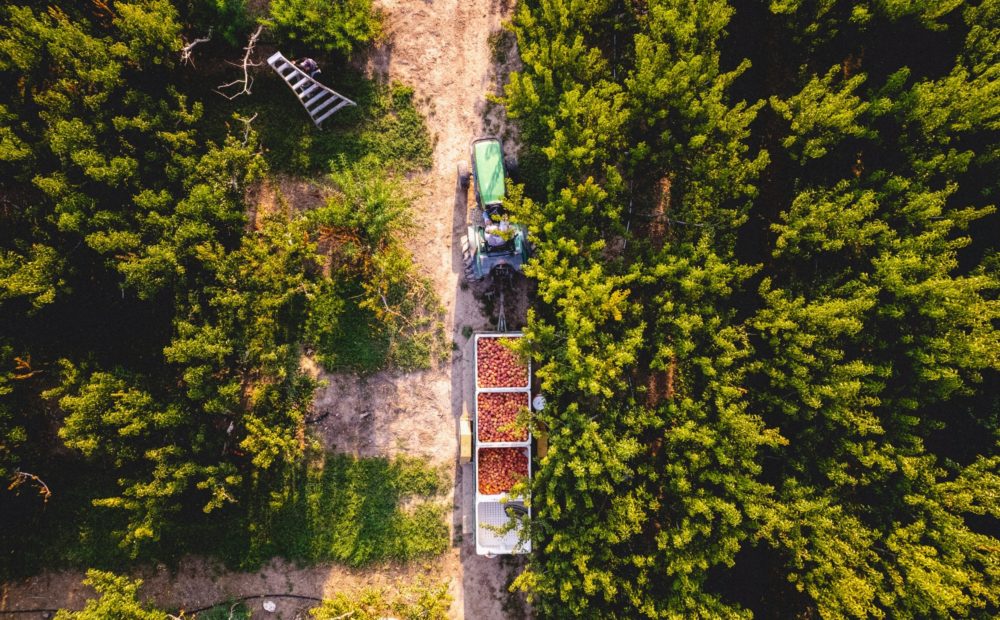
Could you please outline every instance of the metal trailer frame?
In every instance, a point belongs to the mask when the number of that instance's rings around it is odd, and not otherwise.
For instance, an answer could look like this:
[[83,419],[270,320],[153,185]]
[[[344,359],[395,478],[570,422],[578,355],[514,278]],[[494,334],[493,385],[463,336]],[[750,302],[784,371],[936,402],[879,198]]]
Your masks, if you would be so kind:
[[[520,527],[500,536],[489,527],[502,527],[508,524],[510,519],[504,509],[504,502],[523,502],[525,498],[516,497],[503,494],[495,495],[482,494],[479,490],[478,465],[480,450],[495,448],[517,448],[525,450],[528,461],[528,480],[532,475],[532,451],[531,446],[532,436],[529,430],[525,441],[517,442],[480,442],[478,436],[479,394],[502,393],[524,393],[530,411],[532,373],[530,359],[528,363],[526,385],[518,387],[480,387],[478,372],[478,346],[481,339],[494,338],[523,338],[523,332],[486,332],[475,334],[473,359],[474,363],[475,405],[474,409],[473,430],[476,446],[474,451],[475,493],[476,554],[491,557],[503,554],[515,554],[528,553],[532,550],[530,538],[520,545]],[[530,518],[531,512],[530,505],[525,507]]]

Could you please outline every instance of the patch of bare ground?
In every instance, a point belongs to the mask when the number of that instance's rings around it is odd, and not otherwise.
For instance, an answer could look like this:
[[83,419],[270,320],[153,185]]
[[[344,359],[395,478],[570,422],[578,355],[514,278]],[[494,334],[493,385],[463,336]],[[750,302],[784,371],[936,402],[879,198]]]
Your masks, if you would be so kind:
[[[459,464],[457,420],[473,400],[471,340],[462,332],[488,330],[496,302],[477,300],[470,288],[461,284],[463,269],[460,237],[465,234],[469,196],[456,181],[456,165],[469,157],[469,142],[487,133],[503,138],[508,156],[516,155],[516,135],[506,123],[500,107],[487,101],[487,93],[498,93],[506,75],[518,62],[512,39],[500,27],[513,8],[504,0],[476,4],[457,0],[375,0],[390,19],[390,36],[366,60],[368,72],[412,85],[435,144],[433,169],[411,176],[418,195],[414,205],[415,229],[422,232],[410,246],[424,275],[430,279],[446,311],[446,330],[456,344],[450,360],[431,370],[412,373],[383,372],[364,377],[326,373],[306,356],[301,366],[326,384],[317,393],[310,428],[323,445],[332,450],[363,456],[420,455],[447,469],[453,481],[452,549],[438,558],[406,565],[379,566],[356,570],[334,565],[301,568],[277,559],[254,573],[229,572],[205,558],[185,558],[175,572],[152,566],[135,572],[147,581],[142,592],[164,606],[181,606],[189,610],[234,597],[263,594],[292,594],[318,597],[339,592],[350,593],[369,586],[390,588],[417,580],[447,581],[453,600],[450,617],[486,620],[529,617],[530,612],[521,596],[507,591],[510,582],[523,567],[523,557],[487,558],[475,555],[473,533],[463,535],[462,514],[471,508],[471,498],[462,492],[463,478],[472,475],[471,466]],[[89,592],[81,585],[82,571],[60,571],[1,585],[0,609],[80,608]],[[292,209],[306,209],[322,201],[329,190],[321,183],[279,175],[255,188],[253,223],[286,201]],[[264,614],[260,600],[250,601],[256,618],[298,618],[310,602],[276,598],[277,614]],[[522,325],[526,294],[521,289],[506,311],[511,329]]]
[[[433,562],[385,565],[363,569],[325,565],[303,568],[281,560],[273,560],[260,570],[252,572],[231,572],[216,562],[197,557],[186,557],[173,572],[162,565],[134,571],[133,575],[144,580],[141,596],[150,598],[163,607],[176,608],[189,612],[244,597],[260,597],[246,601],[256,619],[287,620],[311,617],[304,612],[318,604],[312,598],[331,597],[339,592],[350,595],[368,588],[377,588],[391,591],[418,583],[438,583],[449,579],[456,569],[457,555],[450,553]],[[53,571],[23,581],[5,585],[0,592],[0,609],[82,608],[88,598],[93,596],[93,590],[81,584],[81,574],[76,571]],[[265,613],[262,606],[263,600],[271,600],[278,606],[275,614]],[[9,607],[5,606],[15,597],[23,604]],[[18,614],[20,618],[32,618],[31,614]],[[46,617],[37,613],[36,618]]]
[[270,176],[252,185],[247,192],[247,204],[251,206],[248,215],[248,226],[253,229],[260,229],[262,221],[267,215],[292,208],[298,211],[303,211],[317,207],[333,194],[333,188],[320,177],[313,179],[305,179],[280,173]]

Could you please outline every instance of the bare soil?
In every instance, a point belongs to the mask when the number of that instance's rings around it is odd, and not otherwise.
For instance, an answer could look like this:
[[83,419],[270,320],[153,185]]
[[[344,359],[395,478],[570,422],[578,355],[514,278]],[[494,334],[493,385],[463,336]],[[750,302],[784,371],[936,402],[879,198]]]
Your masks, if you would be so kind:
[[[505,123],[500,109],[486,100],[517,62],[511,39],[500,28],[512,8],[503,0],[477,4],[455,0],[375,0],[388,13],[390,36],[368,59],[366,69],[375,75],[412,85],[435,144],[433,169],[412,176],[419,196],[414,206],[417,228],[425,232],[413,249],[418,264],[432,281],[446,311],[446,330],[455,343],[452,358],[435,369],[414,373],[384,372],[365,377],[325,373],[310,358],[302,358],[303,368],[326,383],[317,393],[310,427],[327,449],[363,456],[417,455],[427,457],[453,475],[453,548],[441,557],[404,566],[392,565],[355,570],[333,565],[300,568],[277,559],[256,573],[229,572],[206,558],[187,557],[174,572],[160,566],[135,571],[145,582],[143,593],[162,605],[195,609],[233,597],[274,594],[320,597],[372,587],[391,588],[422,579],[447,582],[453,599],[450,617],[486,620],[527,617],[530,613],[521,596],[509,593],[508,585],[524,563],[518,558],[490,559],[475,555],[473,535],[462,535],[462,515],[472,504],[463,493],[463,476],[472,476],[471,468],[458,463],[458,419],[473,399],[471,341],[464,333],[491,329],[487,309],[495,316],[495,301],[480,301],[461,282],[463,268],[460,238],[465,232],[469,195],[457,183],[456,164],[469,158],[469,143],[479,135],[492,134],[503,138],[510,156],[517,137]],[[90,591],[81,585],[81,571],[49,572],[21,582],[0,584],[0,609],[81,608]],[[256,219],[286,201],[294,209],[323,199],[323,187],[280,176],[258,188]],[[249,601],[255,618],[299,618],[312,603],[302,599],[272,598],[279,608],[276,614],[264,613],[261,598]],[[507,308],[509,328],[519,327],[526,297],[522,286]]]

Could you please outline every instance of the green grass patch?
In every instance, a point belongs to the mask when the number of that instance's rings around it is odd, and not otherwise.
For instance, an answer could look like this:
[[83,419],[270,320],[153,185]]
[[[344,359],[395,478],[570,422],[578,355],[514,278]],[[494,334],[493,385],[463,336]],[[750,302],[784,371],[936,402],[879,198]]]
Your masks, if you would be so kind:
[[408,324],[404,324],[391,320],[395,317],[377,316],[372,309],[361,304],[364,292],[357,280],[325,281],[308,303],[308,316],[305,327],[305,338],[315,349],[317,359],[331,372],[346,371],[365,374],[391,367],[406,370],[429,369],[435,359],[443,359],[445,348],[442,324],[439,315],[438,303],[429,284],[413,273],[404,295],[416,298],[399,304],[407,311]]
[[385,367],[390,345],[390,338],[386,329],[371,312],[358,306],[358,299],[362,293],[360,283],[323,280],[308,305],[308,316],[305,327],[306,338],[316,349],[317,358],[328,370],[343,370],[364,373],[373,372]]
[[246,603],[240,602],[238,603],[225,603],[217,605],[207,610],[198,613],[194,616],[196,620],[250,620],[252,617],[252,613]]
[[98,474],[85,466],[66,470],[69,477],[55,477],[54,496],[44,505],[35,496],[21,496],[21,511],[16,511],[10,496],[1,507],[9,512],[1,516],[0,542],[13,553],[0,561],[0,579],[22,578],[47,569],[92,567],[123,573],[137,562],[164,562],[172,566],[187,553],[217,557],[232,569],[254,570],[276,555],[305,565],[333,561],[356,567],[384,561],[407,561],[438,555],[447,549],[450,541],[443,495],[448,482],[444,473],[421,459],[355,458],[347,455],[317,454],[299,468],[283,472],[270,482],[258,481],[249,503],[237,504],[209,514],[193,511],[178,515],[157,544],[148,544],[141,558],[133,562],[118,544],[114,531],[124,526],[119,512],[91,506],[90,499],[96,495],[93,483],[103,487],[107,481],[90,479]]
[[270,557],[279,556],[306,564],[331,561],[355,567],[383,561],[409,561],[442,553],[449,545],[448,527],[445,520],[446,506],[437,498],[445,489],[446,477],[423,461],[407,458],[356,458],[344,455],[327,454],[316,457],[290,481],[250,510],[242,526],[229,528],[229,545],[224,552],[227,563],[244,568],[254,568]]
[[341,620],[348,618],[355,620],[379,620],[383,618],[399,618],[403,620],[443,620],[448,617],[448,612],[452,599],[448,592],[448,582],[437,583],[419,582],[394,593],[379,589],[367,589],[350,595],[339,593],[312,610],[311,613],[315,620]]

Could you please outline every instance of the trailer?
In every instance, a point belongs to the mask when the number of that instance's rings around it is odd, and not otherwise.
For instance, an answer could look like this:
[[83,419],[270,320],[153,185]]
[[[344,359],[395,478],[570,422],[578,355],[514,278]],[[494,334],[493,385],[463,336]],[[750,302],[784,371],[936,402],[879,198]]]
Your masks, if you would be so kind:
[[476,553],[490,557],[503,554],[530,553],[531,540],[522,541],[520,523],[510,531],[498,532],[499,528],[509,527],[515,516],[530,516],[530,509],[525,498],[509,494],[510,486],[515,480],[531,476],[532,438],[527,428],[520,429],[501,422],[499,418],[509,420],[513,413],[531,407],[531,361],[523,364],[501,343],[505,339],[515,340],[524,336],[520,332],[476,334],[474,343],[475,405],[473,422],[475,483],[475,527]]

